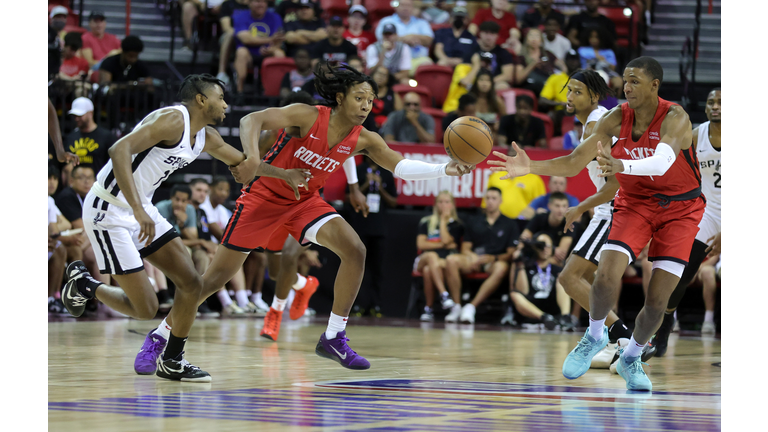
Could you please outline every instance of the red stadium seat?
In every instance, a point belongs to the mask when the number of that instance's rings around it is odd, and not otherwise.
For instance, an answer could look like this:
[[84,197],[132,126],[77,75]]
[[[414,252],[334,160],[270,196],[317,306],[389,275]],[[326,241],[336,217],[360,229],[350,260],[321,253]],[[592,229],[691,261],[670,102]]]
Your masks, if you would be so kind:
[[438,65],[422,65],[417,68],[414,78],[418,84],[429,88],[435,99],[435,103],[437,107],[442,107],[444,103],[452,80],[453,70],[451,67]]
[[284,74],[296,69],[295,61],[289,57],[280,58],[268,57],[263,60],[260,72],[261,83],[264,90],[264,96],[278,96],[280,92],[280,87]]
[[[632,6],[633,17],[628,17],[624,15],[624,8],[598,8],[599,13],[607,17],[613,21],[616,28],[617,40],[616,42],[619,46],[626,47],[630,45],[630,27],[632,32],[631,42],[631,46],[637,47],[638,39],[638,23],[643,17],[637,6]],[[634,17],[634,23],[632,19]]]
[[502,99],[506,101],[505,95],[510,94],[514,94],[515,98],[520,95],[526,95],[530,97],[533,101],[533,110],[536,111],[538,110],[538,98],[535,93],[530,90],[519,88],[509,88],[511,89],[497,90],[497,94],[502,97]]
[[320,0],[320,4],[323,10],[325,15],[329,18],[333,16],[339,16],[344,18],[348,15],[348,11],[350,7],[347,3],[347,0]]
[[90,82],[95,84],[99,83],[99,76],[100,78],[99,71],[97,70],[93,71],[92,70],[90,77]]
[[435,124],[435,142],[439,143],[443,143],[443,135],[442,120],[447,114],[441,109],[429,107],[422,107],[421,111],[433,117]]
[[548,140],[548,148],[551,150],[563,150],[563,141],[564,137],[562,136],[558,136],[560,137],[554,137]]
[[[369,13],[368,18],[368,22],[378,22],[381,18],[395,14],[395,9],[391,6],[390,1],[386,0],[365,0],[363,3]],[[374,29],[376,27],[371,27]]]
[[563,118],[561,124],[561,134],[564,135],[568,133],[570,131],[574,129],[574,122],[575,116],[563,116]]
[[419,94],[421,98],[421,109],[432,107],[432,94],[429,88],[425,86],[421,85],[414,87],[407,85],[401,84],[397,84],[392,87],[392,89],[395,93],[399,94],[402,99],[407,92],[415,92]]
[[[540,118],[544,122],[545,128],[545,132],[547,143],[548,143],[552,140],[554,133],[554,124],[551,118],[546,114],[534,111],[530,114],[534,117]],[[561,146],[562,149],[562,143]]]

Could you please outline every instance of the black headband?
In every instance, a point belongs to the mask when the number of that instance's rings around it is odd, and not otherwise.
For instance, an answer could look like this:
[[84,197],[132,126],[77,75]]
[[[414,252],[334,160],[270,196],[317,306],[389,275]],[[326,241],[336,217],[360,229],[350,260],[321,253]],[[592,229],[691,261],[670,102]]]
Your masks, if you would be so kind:
[[581,83],[586,83],[586,77],[584,73],[580,71],[573,74],[570,79],[573,80],[577,80],[583,82]]

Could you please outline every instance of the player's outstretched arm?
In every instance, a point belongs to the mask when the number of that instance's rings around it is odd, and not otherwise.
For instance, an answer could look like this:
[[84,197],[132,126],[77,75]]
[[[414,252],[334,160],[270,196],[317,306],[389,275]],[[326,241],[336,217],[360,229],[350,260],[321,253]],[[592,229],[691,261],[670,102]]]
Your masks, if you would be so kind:
[[238,165],[245,160],[245,154],[225,142],[218,131],[213,126],[206,126],[206,135],[205,146],[203,150],[215,158],[225,163],[230,167]]
[[146,241],[147,247],[154,238],[154,222],[144,210],[133,176],[132,163],[132,155],[140,153],[160,143],[165,142],[172,145],[179,141],[184,131],[184,119],[182,113],[177,110],[158,111],[147,119],[134,130],[117,141],[108,151],[113,164],[113,171],[118,185],[126,200],[134,212],[134,216],[141,226],[139,237],[139,242]]
[[390,171],[398,177],[408,180],[417,180],[437,178],[445,176],[461,176],[469,173],[475,169],[475,165],[462,165],[453,160],[446,164],[433,164],[407,159],[387,146],[382,137],[366,130],[362,130],[355,153],[364,153],[371,157],[378,165]]
[[613,158],[610,153],[610,148],[606,149],[598,145],[597,159],[602,171],[600,176],[604,177],[621,173],[627,175],[650,176],[663,176],[674,163],[681,150],[688,149],[692,144],[692,137],[691,124],[687,114],[680,106],[672,106],[662,123],[660,131],[661,138],[652,156],[641,159],[631,160]]
[[566,220],[564,232],[573,231],[572,224],[578,220],[582,214],[590,209],[611,201],[620,187],[619,183],[615,176],[611,176],[606,179],[606,183],[599,191],[578,204],[577,206],[569,208],[566,214]]
[[292,127],[299,129],[302,137],[307,133],[314,123],[318,116],[318,110],[313,106],[302,104],[293,104],[280,108],[270,108],[249,114],[243,117],[240,122],[240,136],[246,158],[238,167],[244,183],[249,183],[257,175],[281,178],[276,168],[268,164],[262,164],[259,149],[259,141],[262,130],[274,130]]
[[499,152],[493,152],[500,160],[488,160],[492,171],[509,172],[502,180],[525,175],[531,173],[540,175],[574,177],[597,155],[597,142],[605,143],[609,149],[612,142],[611,137],[619,135],[621,124],[621,107],[616,107],[597,121],[591,136],[573,150],[570,154],[549,160],[538,161],[530,159],[524,150],[519,148],[514,141],[511,147],[517,152],[515,156],[509,156]]

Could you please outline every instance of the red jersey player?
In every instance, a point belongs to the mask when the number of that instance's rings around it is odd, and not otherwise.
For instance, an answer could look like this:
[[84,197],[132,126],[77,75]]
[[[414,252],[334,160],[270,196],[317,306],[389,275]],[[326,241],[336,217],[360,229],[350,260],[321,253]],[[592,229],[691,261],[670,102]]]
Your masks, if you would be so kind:
[[[685,268],[705,205],[697,159],[692,147],[691,123],[687,114],[681,107],[658,97],[658,90],[663,78],[663,70],[655,58],[641,57],[631,61],[624,70],[624,91],[628,102],[610,111],[598,121],[591,136],[570,155],[546,161],[532,161],[513,143],[518,153],[514,158],[495,152],[504,161],[489,161],[495,171],[509,171],[507,178],[532,173],[547,175],[575,175],[596,156],[604,176],[615,175],[621,187],[615,199],[611,232],[602,250],[595,280],[590,291],[590,326],[576,348],[568,356],[563,365],[563,375],[571,380],[577,378],[588,371],[592,357],[608,343],[608,333],[604,322],[610,308],[616,302],[624,270],[651,239],[649,258],[653,263],[653,272],[644,306],[636,318],[634,332],[629,344],[622,352],[616,368],[631,390],[651,390],[652,386],[641,365],[640,354],[645,344],[660,326],[667,303]],[[613,135],[620,138],[609,153],[607,148]]]
[[[295,104],[280,108],[270,108],[241,118],[240,131],[246,160],[231,170],[237,179],[244,179],[244,188],[236,203],[236,208],[223,234],[221,244],[203,278],[202,301],[230,280],[252,250],[280,250],[288,233],[304,245],[311,242],[326,247],[339,256],[341,262],[335,282],[333,308],[327,329],[321,336],[315,351],[319,356],[331,359],[350,369],[368,369],[371,363],[348,347],[345,329],[349,313],[358,292],[363,276],[366,251],[358,235],[318,194],[328,177],[349,158],[357,154],[365,154],[400,178],[414,180],[463,175],[472,171],[474,166],[459,165],[455,161],[445,164],[433,164],[404,159],[402,155],[390,149],[378,134],[365,130],[362,126],[377,95],[377,86],[371,77],[346,66],[330,67],[326,61],[315,66],[315,85],[317,91],[331,107]],[[282,130],[269,152],[261,159],[258,148],[259,135],[262,130]],[[281,179],[273,181],[265,175],[275,175]],[[256,178],[257,169],[264,175]]]

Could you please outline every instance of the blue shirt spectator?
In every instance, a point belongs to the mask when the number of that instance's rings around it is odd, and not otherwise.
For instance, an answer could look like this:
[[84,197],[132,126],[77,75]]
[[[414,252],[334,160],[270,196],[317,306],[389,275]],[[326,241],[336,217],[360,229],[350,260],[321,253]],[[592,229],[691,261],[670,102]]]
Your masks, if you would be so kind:
[[603,57],[608,64],[615,66],[617,65],[617,60],[614,51],[610,49],[601,49],[596,52],[592,47],[581,47],[577,50],[581,58],[581,65],[582,69],[587,69],[591,66],[589,65],[591,59],[593,64],[597,62],[597,54]]
[[[548,206],[549,198],[551,193],[547,193],[547,194],[540,196],[532,201],[530,205],[537,213],[541,210],[548,211]],[[565,192],[562,192],[567,196],[568,200],[569,207],[574,207],[579,204],[579,200],[575,197]]]
[[[283,21],[277,13],[267,10],[262,18],[257,19],[253,17],[250,10],[235,10],[232,16],[232,19],[235,35],[242,31],[248,31],[253,37],[268,37],[273,35],[283,28]],[[248,48],[252,56],[255,58],[261,57],[259,50],[260,46],[248,46],[244,44],[237,37],[237,48],[244,46]]]
[[470,58],[475,51],[476,47],[476,38],[465,28],[458,38],[456,37],[453,28],[438,29],[435,33],[435,45],[439,44],[443,44],[443,51],[448,58],[457,58],[459,59]]
[[408,43],[411,48],[412,54],[412,58],[416,58],[428,56],[429,52],[429,47],[434,39],[435,35],[430,25],[426,20],[417,17],[413,15],[413,5],[411,0],[401,0],[397,8],[396,13],[380,20],[376,28],[375,33],[377,40],[382,40],[383,36],[383,26],[389,23],[393,24],[396,28],[397,34],[401,39],[406,38],[411,35],[427,36],[432,39],[429,44],[414,44]]

